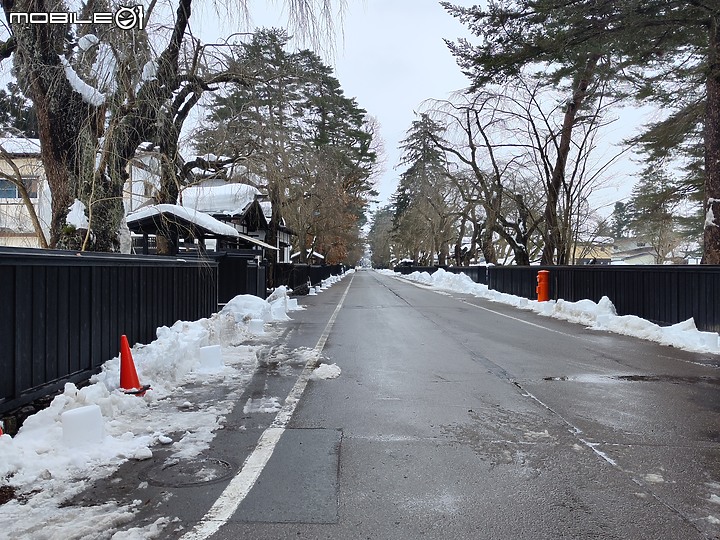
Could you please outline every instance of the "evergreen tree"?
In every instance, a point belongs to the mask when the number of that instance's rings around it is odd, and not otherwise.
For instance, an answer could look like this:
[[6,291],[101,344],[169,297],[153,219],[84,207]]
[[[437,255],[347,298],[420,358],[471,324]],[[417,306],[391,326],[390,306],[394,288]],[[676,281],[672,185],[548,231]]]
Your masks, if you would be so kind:
[[684,199],[683,194],[677,190],[674,182],[666,173],[656,167],[645,171],[633,190],[631,200],[627,208],[630,220],[629,225],[635,232],[638,237],[644,239],[655,251],[656,264],[663,264],[668,253],[680,243],[680,236],[678,232],[676,211]]
[[[461,18],[483,40],[479,46],[471,46],[466,40],[450,45],[464,70],[479,84],[517,75],[523,67],[537,63],[549,71],[549,77],[559,80],[568,73],[582,73],[612,82],[617,95],[631,93],[640,100],[652,100],[670,112],[669,118],[653,125],[641,139],[650,151],[649,162],[666,157],[672,152],[703,145],[703,208],[707,216],[720,216],[720,61],[720,3],[714,0],[589,0],[505,0],[491,2],[488,9],[456,7],[444,4],[451,13]],[[704,263],[720,265],[720,224],[707,219],[704,231]],[[577,108],[577,90],[567,109]],[[589,59],[584,71],[576,60]]]
[[412,258],[416,260],[422,251],[427,263],[432,264],[436,253],[440,265],[445,265],[449,254],[449,244],[453,236],[452,230],[455,214],[449,203],[453,190],[449,180],[447,159],[434,141],[442,138],[444,128],[425,114],[421,114],[419,119],[413,122],[400,146],[403,152],[400,164],[409,166],[400,176],[399,185],[393,197],[394,223],[397,236],[406,247],[406,253]]
[[302,261],[308,248],[323,252],[328,262],[342,262],[358,243],[359,231],[368,199],[374,194],[370,181],[376,157],[372,147],[373,137],[366,125],[366,113],[354,100],[345,96],[338,80],[316,54],[309,50],[287,51],[288,35],[282,30],[270,29],[257,31],[250,41],[240,46],[238,57],[242,67],[249,76],[247,84],[236,86],[225,96],[216,97],[209,113],[209,126],[198,134],[200,151],[220,153],[240,161],[267,190],[273,207],[271,236],[283,217],[298,234],[297,241]]
[[628,205],[620,201],[615,203],[611,219],[611,228],[610,232],[615,239],[623,238],[630,224],[630,219]]
[[31,102],[22,93],[19,87],[16,83],[10,82],[7,86],[7,90],[0,90],[0,129],[4,135],[17,137],[38,138],[38,133],[37,120],[34,109]]
[[[488,8],[454,6],[448,2],[441,2],[445,8],[469,27],[480,40],[480,44],[472,45],[466,40],[447,43],[458,63],[472,81],[472,90],[477,90],[488,84],[504,82],[524,75],[528,69],[542,67],[537,75],[550,84],[567,86],[570,94],[565,106],[560,130],[553,138],[556,154],[550,175],[543,179],[547,196],[544,213],[544,246],[542,260],[544,264],[564,264],[569,251],[564,243],[558,207],[563,189],[566,185],[566,170],[573,141],[573,133],[581,112],[592,98],[598,73],[605,70],[605,64],[601,62],[604,52],[604,37],[613,13],[612,2],[599,2],[595,0],[580,0],[569,3],[564,0],[509,0],[490,3]],[[577,39],[578,34],[592,28],[592,38]]]

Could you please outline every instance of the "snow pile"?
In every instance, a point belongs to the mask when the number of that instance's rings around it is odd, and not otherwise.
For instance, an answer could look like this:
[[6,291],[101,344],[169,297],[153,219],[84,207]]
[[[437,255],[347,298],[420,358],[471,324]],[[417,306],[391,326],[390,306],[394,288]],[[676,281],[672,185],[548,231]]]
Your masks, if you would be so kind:
[[310,295],[315,295],[330,288],[333,285],[337,283],[347,276],[354,273],[355,269],[351,269],[340,275],[332,276],[327,279],[322,279],[321,284],[310,288]]
[[720,340],[717,333],[699,331],[692,319],[667,327],[663,327],[633,315],[618,316],[615,307],[608,297],[604,297],[597,303],[590,300],[571,302],[563,300],[543,302],[539,302],[491,290],[485,285],[473,282],[471,278],[464,274],[454,274],[439,268],[433,275],[426,272],[417,272],[407,275],[401,275],[388,270],[378,271],[386,275],[403,278],[416,283],[441,290],[463,293],[524,309],[531,310],[539,314],[584,325],[591,328],[627,335],[694,352],[708,353],[720,353]]
[[[0,507],[0,522],[4,523],[3,533],[15,538],[66,538],[94,537],[98,530],[110,530],[133,519],[132,507],[118,507],[112,503],[95,508],[61,506],[61,502],[84,490],[93,480],[111,475],[122,463],[130,459],[149,459],[156,445],[169,445],[173,458],[184,459],[194,457],[207,448],[218,428],[256,369],[258,347],[242,344],[249,336],[246,322],[254,317],[269,322],[288,319],[283,307],[288,294],[283,288],[277,290],[270,302],[251,296],[237,296],[222,310],[209,318],[191,322],[179,321],[170,327],[157,328],[157,340],[147,345],[135,345],[132,350],[133,361],[142,384],[151,384],[151,389],[142,397],[127,395],[119,389],[120,359],[116,357],[106,362],[88,386],[80,389],[71,383],[65,385],[64,392],[53,400],[49,407],[28,418],[15,437],[0,435],[0,481],[13,487],[23,503],[14,499]],[[62,413],[93,405],[101,412],[101,425],[95,436],[103,439],[100,445],[76,440],[69,445],[64,442]],[[205,403],[192,402],[193,393],[185,387],[205,384],[227,387],[229,398]],[[223,361],[211,366],[202,361],[201,347],[220,346]],[[279,409],[278,399],[274,398],[254,405],[267,412]],[[155,537],[149,529],[137,537],[148,538]],[[245,406],[256,409],[251,402]]]
[[86,213],[86,206],[82,202],[77,199],[75,199],[72,205],[68,209],[68,214],[65,221],[70,225],[73,225],[77,229],[87,229],[89,225]]
[[321,379],[334,379],[339,377],[341,373],[341,369],[335,364],[327,364],[321,363],[320,366],[315,369],[309,377],[316,380]]

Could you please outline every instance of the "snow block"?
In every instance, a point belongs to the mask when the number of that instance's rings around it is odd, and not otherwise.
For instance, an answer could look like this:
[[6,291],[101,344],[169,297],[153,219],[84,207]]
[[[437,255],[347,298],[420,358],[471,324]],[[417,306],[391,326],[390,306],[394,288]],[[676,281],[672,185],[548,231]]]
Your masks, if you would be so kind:
[[611,319],[612,316],[608,314],[598,314],[596,317],[596,325],[600,327],[606,327],[609,323]]
[[254,334],[259,335],[264,334],[264,321],[261,319],[250,319],[248,323],[248,331]]
[[712,351],[714,351],[718,349],[719,338],[718,334],[714,332],[709,332],[701,331],[699,332],[702,344]]
[[63,441],[66,446],[72,447],[76,447],[88,444],[97,444],[102,442],[104,438],[104,422],[99,405],[90,405],[67,411],[61,414],[61,419],[63,430]]
[[213,345],[211,346],[200,347],[199,352],[200,361],[199,370],[207,372],[213,372],[221,370],[224,366],[221,349],[221,345]]

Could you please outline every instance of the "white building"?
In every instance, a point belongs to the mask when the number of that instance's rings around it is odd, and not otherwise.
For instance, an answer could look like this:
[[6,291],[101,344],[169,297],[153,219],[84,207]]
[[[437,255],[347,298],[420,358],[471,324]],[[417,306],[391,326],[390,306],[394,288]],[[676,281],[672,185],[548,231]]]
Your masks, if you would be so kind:
[[[19,247],[40,247],[39,234],[49,237],[49,225],[51,217],[51,199],[40,156],[40,145],[37,139],[1,137],[0,144],[5,153],[0,156],[0,245]],[[30,212],[20,195],[17,185],[8,178],[16,179],[19,175],[26,188],[41,226],[41,234],[34,227]]]

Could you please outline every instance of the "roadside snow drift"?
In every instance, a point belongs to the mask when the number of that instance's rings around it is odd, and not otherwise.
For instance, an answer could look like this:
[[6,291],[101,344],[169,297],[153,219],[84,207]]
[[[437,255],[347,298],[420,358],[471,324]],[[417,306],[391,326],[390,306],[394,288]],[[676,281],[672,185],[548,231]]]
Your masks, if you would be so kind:
[[597,303],[590,300],[582,300],[575,302],[560,300],[556,301],[540,302],[503,293],[489,289],[487,285],[475,283],[468,275],[451,273],[439,268],[433,275],[426,272],[417,272],[407,275],[403,275],[387,270],[379,271],[384,274],[404,279],[439,290],[463,293],[524,309],[533,311],[539,314],[578,323],[594,329],[608,331],[648,340],[689,351],[720,354],[719,337],[717,333],[698,331],[692,318],[666,328],[632,315],[618,316],[614,306],[608,297],[604,297]]

